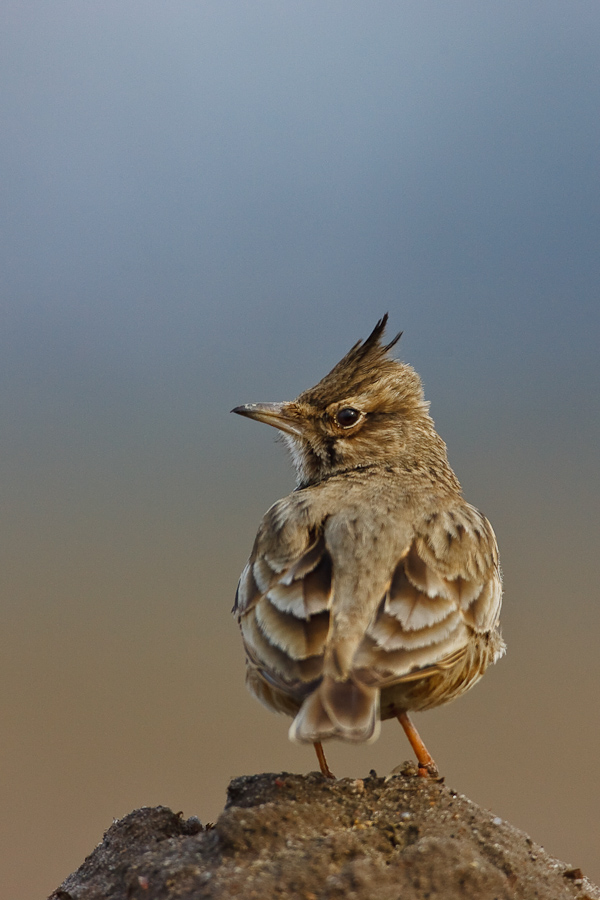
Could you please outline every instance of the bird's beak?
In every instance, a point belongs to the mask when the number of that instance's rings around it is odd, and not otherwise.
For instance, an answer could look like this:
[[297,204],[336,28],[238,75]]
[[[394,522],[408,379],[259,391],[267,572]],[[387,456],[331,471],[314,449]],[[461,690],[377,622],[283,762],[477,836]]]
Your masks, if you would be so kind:
[[256,420],[275,427],[279,430],[300,437],[302,433],[297,419],[292,415],[293,404],[286,402],[278,403],[274,402],[272,403],[250,403],[234,408],[231,412]]

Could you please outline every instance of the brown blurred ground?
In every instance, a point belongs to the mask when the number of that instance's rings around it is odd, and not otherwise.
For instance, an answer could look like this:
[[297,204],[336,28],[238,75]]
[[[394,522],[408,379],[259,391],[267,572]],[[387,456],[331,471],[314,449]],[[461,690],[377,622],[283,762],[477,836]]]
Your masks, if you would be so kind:
[[[2,613],[0,772],[2,816],[0,894],[29,900],[46,895],[78,865],[113,819],[141,806],[163,804],[210,822],[220,813],[228,780],[235,775],[282,770],[305,772],[315,767],[312,751],[287,742],[287,721],[268,714],[244,691],[242,654],[230,610],[238,573],[250,548],[259,516],[269,503],[291,486],[287,463],[269,436],[261,446],[225,444],[221,459],[207,458],[173,472],[167,463],[122,484],[110,469],[48,472],[41,463],[39,478],[19,481],[20,494],[8,498],[8,525],[0,571],[2,596],[8,598]],[[419,717],[418,725],[450,785],[528,833],[547,850],[600,881],[600,773],[594,762],[600,737],[598,705],[600,606],[597,602],[598,487],[587,455],[539,458],[535,463],[485,453],[466,475],[460,448],[450,456],[463,480],[466,495],[489,515],[499,535],[506,585],[504,631],[509,653],[470,694],[453,705]],[[364,777],[372,767],[384,775],[409,754],[401,729],[387,722],[377,743],[370,746],[329,745],[328,758],[337,776]]]

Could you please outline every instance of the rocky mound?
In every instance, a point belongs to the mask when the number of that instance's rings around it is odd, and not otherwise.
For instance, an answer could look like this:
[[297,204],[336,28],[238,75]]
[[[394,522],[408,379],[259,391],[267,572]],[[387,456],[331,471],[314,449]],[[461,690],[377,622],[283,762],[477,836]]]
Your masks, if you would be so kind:
[[164,807],[138,809],[114,824],[87,860],[52,894],[50,900],[219,900],[232,897],[297,900],[374,900],[470,900],[600,900],[600,890],[584,878],[580,870],[553,859],[522,832],[438,782],[419,777],[407,763],[401,774],[383,779],[373,772],[365,779],[330,782],[321,775],[265,774],[234,779],[229,786],[227,805],[215,825],[203,826],[196,817],[186,820]]

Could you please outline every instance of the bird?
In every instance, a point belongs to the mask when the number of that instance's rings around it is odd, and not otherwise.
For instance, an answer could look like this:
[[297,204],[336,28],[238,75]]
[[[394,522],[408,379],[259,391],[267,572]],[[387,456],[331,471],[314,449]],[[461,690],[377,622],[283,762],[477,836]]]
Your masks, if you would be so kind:
[[240,577],[233,610],[240,628],[246,656],[246,682],[250,692],[270,710],[291,716],[290,740],[314,745],[322,775],[333,779],[323,749],[323,741],[371,742],[378,737],[382,719],[398,718],[416,755],[419,775],[437,777],[438,769],[408,714],[445,704],[469,690],[506,651],[499,624],[502,595],[502,580],[495,532],[485,516],[463,498],[461,486],[448,461],[446,445],[436,431],[418,373],[390,353],[403,332],[384,344],[385,314],[365,341],[358,341],[322,380],[290,402],[248,403],[231,411],[277,428],[289,450],[296,473],[295,490],[272,505],[262,518],[250,557]]

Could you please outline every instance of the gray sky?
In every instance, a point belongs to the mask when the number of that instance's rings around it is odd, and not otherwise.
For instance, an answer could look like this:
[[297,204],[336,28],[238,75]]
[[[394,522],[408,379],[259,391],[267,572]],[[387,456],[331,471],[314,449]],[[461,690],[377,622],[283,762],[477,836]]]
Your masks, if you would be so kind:
[[[600,779],[573,785],[563,761],[583,755],[566,740],[569,728],[598,743],[597,565],[600,216],[600,9],[597,3],[248,2],[7,2],[0,32],[1,117],[0,142],[0,485],[4,497],[2,578],[6,744],[1,770],[12,774],[5,796],[0,887],[25,899],[49,892],[91,848],[113,816],[155,801],[214,819],[229,775],[252,771],[313,768],[313,761],[286,743],[286,723],[262,712],[244,692],[241,648],[227,610],[261,513],[293,483],[287,462],[268,430],[228,415],[239,402],[290,398],[317,381],[388,310],[391,331],[404,330],[398,354],[417,368],[468,499],[484,507],[499,535],[507,583],[505,626],[509,655],[468,700],[422,719],[453,786],[499,812],[598,879],[597,838],[585,811],[599,808]],[[394,765],[409,752],[386,730],[375,750],[338,753],[341,774]],[[22,849],[34,809],[40,826],[37,870]],[[467,765],[463,734],[471,734],[482,759]],[[528,739],[531,758],[546,757],[542,773],[524,770]]]

